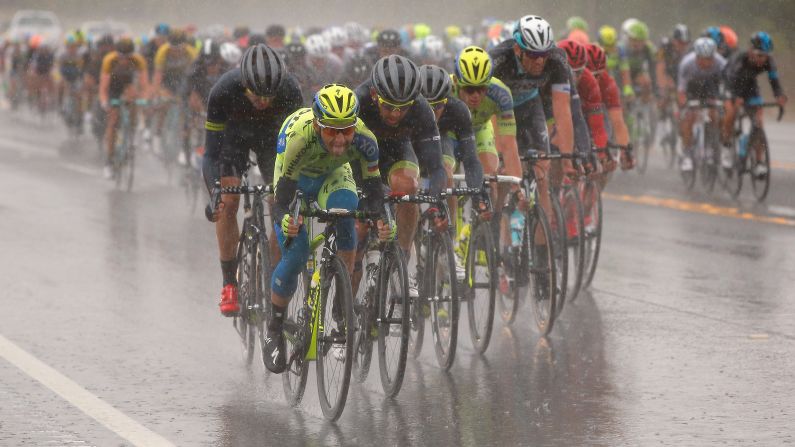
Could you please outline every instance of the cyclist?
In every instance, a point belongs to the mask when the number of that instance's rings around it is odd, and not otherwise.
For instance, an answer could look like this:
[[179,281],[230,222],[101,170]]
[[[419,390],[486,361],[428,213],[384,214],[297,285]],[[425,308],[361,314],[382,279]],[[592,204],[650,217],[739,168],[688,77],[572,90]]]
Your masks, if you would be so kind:
[[650,99],[650,96],[658,94],[658,87],[656,71],[656,58],[657,50],[649,39],[649,30],[646,24],[640,21],[635,21],[626,27],[626,41],[623,46],[629,68],[628,72],[622,71],[624,96],[633,97],[636,91],[646,100]]
[[[117,127],[120,119],[119,108],[110,106],[110,101],[118,99],[132,101],[136,99],[147,97],[149,88],[146,60],[139,54],[134,52],[134,42],[129,38],[125,37],[119,39],[116,45],[116,49],[105,56],[102,63],[98,96],[102,108],[106,113],[105,147],[107,156],[104,169],[104,177],[108,179],[112,177],[111,163],[113,158]],[[136,116],[135,105],[133,101],[130,116],[134,126]]]
[[730,28],[726,26],[710,26],[704,30],[701,37],[707,37],[712,39],[717,45],[717,51],[724,59],[728,60],[731,56],[737,45],[737,37],[735,32]]
[[285,45],[286,30],[283,25],[278,24],[274,24],[268,26],[265,31],[266,45],[274,49],[282,49]]
[[327,38],[321,34],[315,34],[308,37],[305,44],[307,55],[310,77],[308,87],[309,91],[317,91],[324,85],[331,83],[335,83],[340,81],[344,71],[344,67],[341,59],[335,54],[331,52],[332,48]]
[[[628,128],[624,119],[623,110],[618,87],[615,80],[610,74],[607,69],[606,56],[604,51],[598,44],[589,44],[586,48],[588,59],[587,67],[598,81],[603,103],[607,111],[608,120],[606,122],[612,131],[612,137],[615,143],[622,148],[622,154],[621,161],[623,170],[631,169],[634,164]],[[602,165],[605,169],[611,167]]]
[[[779,105],[785,106],[787,102],[787,97],[784,93],[779,77],[776,64],[771,54],[773,47],[773,41],[768,33],[761,31],[753,34],[750,41],[750,47],[747,51],[737,53],[728,64],[726,68],[727,87],[733,98],[733,101],[729,101],[723,125],[725,146],[730,144],[730,137],[737,108],[745,106],[755,106],[763,103],[757,80],[757,76],[764,72],[767,72],[772,91]],[[754,125],[763,127],[763,112],[762,108],[757,108],[753,117]],[[767,174],[767,166],[763,163],[759,163],[753,168],[755,175],[762,176]],[[761,152],[757,154],[757,160],[761,160],[764,156]]]
[[[598,32],[598,41],[604,50],[606,57],[606,66],[609,74],[613,77],[620,87],[623,85],[623,79],[629,77],[629,67],[623,47],[618,44],[618,33],[616,29],[611,26],[606,25],[601,27]],[[634,94],[631,88],[625,92]]]
[[141,53],[147,62],[148,70],[148,75],[151,79],[154,73],[155,61],[155,57],[160,47],[167,42],[170,31],[170,26],[165,23],[160,23],[155,26],[154,31],[154,35],[141,50]]
[[[694,111],[685,109],[686,101],[691,100],[707,101],[719,99],[721,95],[722,71],[726,63],[725,59],[717,53],[717,46],[713,40],[705,36],[696,40],[693,45],[693,50],[684,57],[679,67],[677,92],[678,96],[678,104],[681,111],[680,130],[685,155],[682,159],[680,167],[682,171],[693,171],[692,148],[692,128],[696,115]],[[717,123],[718,117],[717,110],[711,108],[709,112],[711,121]]]
[[[169,32],[168,42],[160,46],[155,56],[155,66],[153,80],[153,93],[162,100],[169,100],[177,97],[182,84],[192,63],[196,58],[198,52],[195,47],[187,42],[187,36],[184,30],[174,28]],[[154,109],[158,119],[156,129],[156,137],[153,149],[156,154],[162,150],[161,145],[162,133],[166,115],[167,107],[161,106]]]
[[349,58],[345,64],[346,68],[343,77],[343,85],[357,86],[366,81],[369,76],[371,71],[371,67],[367,59],[364,55],[355,55]]
[[[493,63],[488,53],[479,47],[470,46],[463,49],[456,58],[453,79],[453,96],[464,102],[472,116],[472,124],[475,134],[475,144],[477,155],[485,173],[491,175],[501,173],[518,177],[522,177],[522,168],[516,138],[516,120],[514,114],[514,103],[511,91],[503,82],[493,75]],[[502,205],[510,188],[505,185],[500,185],[492,199],[495,204],[494,210],[495,216],[492,220],[495,232],[508,223],[502,220]],[[447,152],[450,142],[456,147],[455,141],[446,141],[443,134],[443,147]],[[500,170],[500,157],[505,165]],[[460,158],[459,149],[456,153],[456,158]],[[512,189],[519,188],[513,184]]]
[[[430,180],[429,191],[431,195],[438,195],[447,183],[447,177],[442,160],[440,138],[433,111],[427,100],[420,95],[421,81],[417,66],[405,56],[392,55],[378,60],[372,70],[370,79],[359,86],[355,90],[360,106],[359,117],[376,136],[380,150],[379,167],[382,179],[394,191],[413,195],[418,190],[420,174]],[[416,204],[402,203],[397,206],[396,221],[398,232],[398,244],[403,249],[407,263],[418,220],[418,208]],[[446,219],[436,221],[438,229],[446,229]],[[410,292],[414,295],[416,290],[410,285]]]
[[656,62],[657,78],[661,89],[667,93],[663,95],[664,99],[668,97],[667,92],[675,91],[679,64],[684,56],[689,52],[690,40],[689,31],[686,25],[682,24],[676,24],[670,37],[663,37],[660,43]]
[[[362,180],[359,184],[367,197],[365,208],[372,212],[380,212],[383,205],[383,189],[378,168],[379,152],[375,137],[358,117],[358,101],[353,91],[343,85],[329,84],[315,94],[312,107],[299,109],[286,119],[279,134],[274,179],[276,197],[273,208],[273,215],[281,219],[273,223],[282,255],[273,272],[271,283],[272,317],[268,325],[263,354],[264,365],[274,373],[284,372],[286,360],[282,328],[284,313],[297,286],[297,277],[305,268],[309,253],[309,239],[301,217],[296,221],[288,212],[297,190],[301,190],[307,200],[316,200],[321,208],[358,209],[358,197],[350,163],[357,161]],[[337,253],[351,274],[354,262],[356,238],[354,219],[346,217],[337,224]],[[395,236],[389,223],[380,218],[377,222],[380,239],[385,240]],[[293,241],[288,247],[285,242],[289,238]]]
[[65,49],[58,59],[58,69],[62,81],[59,85],[58,93],[59,105],[63,106],[64,99],[65,95],[70,95],[72,107],[78,108],[73,115],[80,118],[78,123],[66,123],[69,125],[76,126],[78,133],[82,133],[82,118],[83,118],[80,81],[82,76],[85,62],[84,55],[80,53],[80,44],[77,38],[74,34],[68,34],[65,40]]
[[[308,64],[306,47],[301,42],[291,42],[284,47],[285,63],[291,74],[295,77],[299,84],[302,91],[310,91],[312,80],[314,76]],[[310,105],[311,98],[307,98],[304,105]]]
[[53,70],[55,63],[55,55],[53,50],[47,42],[39,35],[34,35],[30,40],[31,55],[29,67],[29,73],[30,85],[29,92],[34,95],[38,107],[41,112],[47,111],[51,100],[54,100],[55,88],[53,76]]
[[386,29],[378,33],[375,44],[367,45],[364,50],[365,56],[369,59],[371,67],[380,59],[394,54],[404,56],[408,56],[401,46],[402,44],[402,40],[399,32],[393,29]]
[[[538,16],[529,15],[521,18],[512,38],[492,49],[490,53],[494,67],[493,73],[511,89],[517,128],[517,144],[521,151],[534,148],[543,152],[550,152],[549,133],[553,135],[551,142],[563,153],[572,153],[574,146],[574,129],[571,104],[573,95],[570,70],[564,51],[555,47],[552,29],[546,20]],[[552,210],[549,198],[549,161],[541,161],[535,165],[535,173],[538,180],[540,203],[548,213]],[[563,173],[569,177],[576,173],[570,159],[562,160]],[[554,184],[560,180],[555,177]],[[549,131],[546,125],[549,119]]]
[[[219,179],[222,187],[239,186],[242,172],[247,166],[250,150],[256,154],[258,166],[263,178],[267,183],[272,180],[276,154],[274,146],[282,123],[287,116],[302,105],[301,92],[296,80],[288,73],[280,56],[276,51],[264,45],[248,47],[242,58],[241,65],[225,73],[211,89],[208,102],[203,173],[208,189],[212,190]],[[215,222],[223,280],[220,309],[224,316],[234,316],[239,310],[237,290],[235,250],[239,236],[237,217],[239,195],[224,195],[217,209],[207,209],[208,218]],[[273,260],[277,254],[275,239],[271,237]]]

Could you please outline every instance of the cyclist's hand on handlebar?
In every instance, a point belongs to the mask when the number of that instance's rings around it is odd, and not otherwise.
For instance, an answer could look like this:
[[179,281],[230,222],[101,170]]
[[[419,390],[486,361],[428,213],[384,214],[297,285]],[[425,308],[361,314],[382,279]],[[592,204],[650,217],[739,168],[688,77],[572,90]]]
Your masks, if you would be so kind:
[[575,178],[576,177],[578,173],[577,169],[575,169],[573,165],[572,160],[568,159],[564,159],[563,161],[562,159],[562,168],[564,176],[571,178]]
[[481,197],[478,201],[476,207],[477,205],[477,210],[481,219],[485,221],[491,220],[493,214],[485,198]]
[[433,218],[434,226],[437,231],[446,231],[448,226],[448,219],[444,216],[442,216],[437,208],[430,208],[427,212],[433,213]]
[[787,96],[785,95],[781,95],[776,98],[776,102],[782,107],[784,107],[786,104],[788,100]]
[[392,222],[385,222],[381,218],[376,222],[376,226],[378,230],[378,236],[380,241],[390,241],[395,240],[397,231],[396,225]]
[[281,227],[282,231],[286,237],[293,238],[297,236],[301,225],[303,224],[303,216],[299,216],[297,223],[290,214],[285,214],[281,222]]
[[632,151],[631,145],[621,151],[621,168],[625,171],[634,168],[635,164],[635,160]]
[[214,210],[212,203],[208,204],[205,209],[205,217],[211,222],[217,222],[225,206],[222,200]]

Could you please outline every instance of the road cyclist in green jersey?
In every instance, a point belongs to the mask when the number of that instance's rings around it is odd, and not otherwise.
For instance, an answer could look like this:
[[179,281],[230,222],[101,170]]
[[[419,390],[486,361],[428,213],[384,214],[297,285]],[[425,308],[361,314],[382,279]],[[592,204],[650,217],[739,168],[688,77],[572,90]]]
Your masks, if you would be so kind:
[[[375,137],[358,117],[359,105],[355,94],[346,86],[329,84],[320,89],[314,97],[312,108],[302,108],[287,117],[279,133],[274,171],[275,199],[273,212],[275,229],[281,251],[281,257],[273,272],[271,284],[273,312],[268,327],[263,354],[265,366],[274,373],[281,373],[286,367],[286,353],[282,327],[285,311],[291,297],[296,290],[299,275],[305,268],[309,255],[309,238],[303,225],[303,218],[290,216],[289,211],[297,190],[301,191],[305,200],[316,201],[322,209],[339,209],[356,210],[359,205],[356,184],[353,178],[351,162],[361,170],[361,187],[367,198],[364,208],[372,212],[383,210],[383,190],[378,166],[379,152]],[[356,238],[353,218],[346,218],[337,223],[337,252],[351,275],[354,262]],[[377,225],[379,236],[383,240],[394,238],[394,225],[379,219]]]

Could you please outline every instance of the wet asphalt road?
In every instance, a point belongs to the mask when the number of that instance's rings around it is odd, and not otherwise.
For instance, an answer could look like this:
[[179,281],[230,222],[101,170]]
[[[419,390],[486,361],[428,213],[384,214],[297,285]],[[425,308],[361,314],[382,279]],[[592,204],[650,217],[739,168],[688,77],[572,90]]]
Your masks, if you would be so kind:
[[[548,340],[532,331],[530,307],[525,305],[511,328],[497,320],[491,345],[484,358],[474,355],[464,326],[455,365],[448,374],[440,372],[429,343],[418,361],[409,361],[404,388],[395,400],[384,400],[375,364],[367,383],[352,386],[345,412],[337,424],[325,423],[320,410],[312,366],[304,402],[297,411],[285,406],[280,378],[264,374],[260,362],[250,372],[242,366],[235,332],[216,307],[220,278],[213,227],[196,211],[189,213],[180,189],[166,184],[164,171],[149,154],[142,158],[133,194],[120,193],[100,177],[98,151],[91,140],[68,143],[59,125],[41,126],[25,115],[0,111],[0,288],[0,445],[133,445],[135,439],[168,441],[176,445],[385,445],[783,445],[795,440],[795,253],[795,154],[791,153],[795,125],[770,125],[773,159],[778,161],[767,206],[755,206],[747,189],[739,204],[720,194],[685,193],[677,176],[654,153],[648,174],[617,174],[606,198],[603,250],[593,288],[566,309]],[[99,399],[80,401],[53,382],[41,379],[58,373]],[[20,368],[17,347],[48,366]],[[100,423],[95,418],[103,402],[118,411]],[[152,437],[135,438],[142,431]]]

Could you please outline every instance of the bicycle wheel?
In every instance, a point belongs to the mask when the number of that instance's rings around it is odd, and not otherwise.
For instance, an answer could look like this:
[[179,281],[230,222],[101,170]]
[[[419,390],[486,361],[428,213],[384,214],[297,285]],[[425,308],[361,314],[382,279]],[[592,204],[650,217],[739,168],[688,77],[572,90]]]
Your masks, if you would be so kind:
[[271,273],[270,248],[264,226],[258,226],[260,231],[257,238],[257,253],[258,259],[256,271],[256,291],[254,303],[255,312],[253,320],[255,327],[256,337],[259,341],[260,349],[264,349],[265,325],[270,318],[272,309],[270,289]]
[[647,136],[645,134],[645,129],[644,114],[639,111],[634,113],[634,119],[632,120],[631,137],[633,143],[633,147],[637,148],[638,153],[636,169],[639,174],[645,174],[648,162],[648,155],[649,147],[646,143]]
[[309,285],[309,276],[306,271],[298,276],[298,285],[286,310],[283,323],[283,330],[287,355],[287,368],[282,374],[283,389],[288,405],[295,407],[301,402],[306,386],[309,361],[306,357],[311,337],[311,310],[306,303],[310,292]]
[[510,220],[511,243],[509,247],[503,251],[502,256],[496,259],[498,280],[497,290],[498,304],[500,316],[506,324],[511,324],[515,319],[518,309],[520,300],[526,296],[530,277],[529,270],[529,243],[526,230],[526,214],[512,209]]
[[585,261],[584,270],[584,277],[582,287],[588,287],[592,283],[598,262],[601,243],[602,226],[603,222],[602,217],[602,205],[601,194],[596,184],[592,181],[588,181],[583,184],[581,193],[584,210],[583,232],[584,236],[584,257]]
[[367,263],[361,279],[358,293],[354,305],[354,313],[357,320],[357,330],[355,340],[354,376],[357,382],[362,383],[366,380],[371,365],[373,347],[375,315],[375,303],[378,285],[376,284],[379,268],[379,263]]
[[257,267],[258,247],[254,240],[246,236],[250,230],[250,223],[246,221],[243,228],[241,242],[238,246],[237,263],[238,267],[237,271],[238,293],[240,304],[240,313],[233,318],[233,324],[240,338],[242,358],[246,366],[250,366],[253,360],[257,335],[255,317],[252,313],[257,287]]
[[568,185],[564,187],[561,201],[565,219],[566,239],[566,245],[568,253],[567,294],[567,299],[573,302],[577,297],[583,281],[585,261],[584,252],[584,209],[578,193],[576,185]]
[[440,367],[444,370],[448,370],[452,365],[454,360],[457,341],[458,319],[459,308],[454,253],[449,233],[445,232],[433,233],[433,240],[431,244],[431,254],[427,267],[429,271],[427,288],[431,309],[431,321],[436,356]]
[[[750,161],[749,165],[751,178],[752,189],[755,197],[758,202],[764,202],[769,190],[771,173],[770,164],[770,156],[766,136],[763,129],[753,129],[749,144],[748,153]],[[757,165],[763,165],[766,169],[766,175],[757,175],[755,169]],[[757,157],[757,151],[761,144],[762,160]]]
[[427,272],[425,268],[428,262],[426,253],[425,252],[429,242],[427,235],[422,231],[422,227],[418,229],[414,239],[415,255],[415,270],[418,293],[418,297],[411,299],[409,343],[409,350],[414,358],[418,358],[422,350],[425,328],[425,320],[430,311],[427,302],[426,283],[427,285]]
[[317,364],[316,373],[320,404],[325,417],[331,421],[337,420],[344,410],[349,387],[353,361],[354,325],[351,285],[347,270],[341,260],[335,256],[331,256],[329,260],[321,266],[320,324],[317,328],[316,340]]
[[557,276],[554,255],[554,235],[550,227],[544,209],[537,205],[530,214],[527,225],[529,244],[529,269],[531,281],[531,301],[537,329],[542,336],[547,335],[552,329],[556,313],[557,284],[556,283]]
[[163,154],[163,160],[166,171],[168,184],[170,184],[173,176],[174,168],[176,164],[177,155],[182,146],[180,138],[181,132],[181,117],[180,108],[178,103],[173,103],[167,108],[163,132],[162,148]]
[[673,168],[676,158],[676,153],[678,133],[678,128],[670,110],[666,114],[666,116],[663,122],[663,133],[664,135],[661,141],[661,145],[663,148],[666,163],[669,169]]
[[707,193],[711,193],[714,189],[717,178],[720,162],[719,158],[720,154],[719,149],[720,149],[718,131],[715,125],[704,125],[704,138],[703,159],[701,165],[701,177],[702,185]]
[[393,397],[398,393],[402,385],[404,376],[408,350],[410,323],[409,318],[408,275],[405,263],[396,243],[392,242],[383,252],[380,262],[380,277],[378,307],[378,341],[380,376],[383,389],[387,397]]
[[496,279],[494,275],[496,271],[495,246],[492,233],[488,222],[482,221],[477,223],[468,242],[465,261],[466,273],[462,294],[467,302],[470,337],[475,351],[481,355],[485,352],[489,344],[493,327],[496,295]]
[[556,316],[562,311],[567,297],[568,273],[568,253],[566,241],[567,237],[567,233],[564,215],[561,203],[561,196],[559,191],[551,192],[550,193],[550,201],[552,205],[552,216],[550,216],[548,221],[550,225],[552,238],[553,256],[555,264],[556,280],[555,282],[556,286]]
[[691,169],[686,171],[681,168],[682,160],[686,155],[680,156],[680,167],[679,171],[685,187],[688,191],[692,190],[695,184],[696,176],[696,172],[698,169],[698,159],[695,155],[695,147],[691,151],[692,164],[693,164]]

